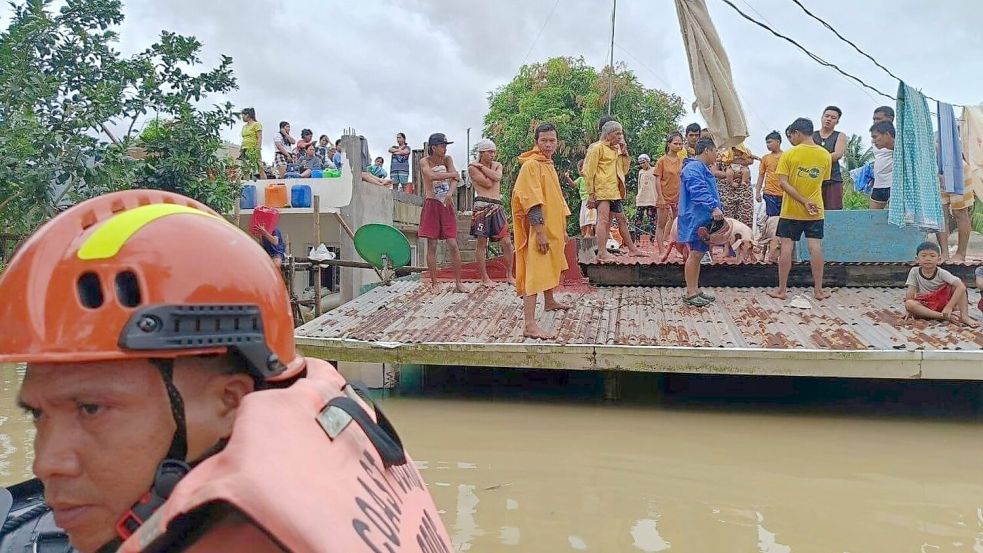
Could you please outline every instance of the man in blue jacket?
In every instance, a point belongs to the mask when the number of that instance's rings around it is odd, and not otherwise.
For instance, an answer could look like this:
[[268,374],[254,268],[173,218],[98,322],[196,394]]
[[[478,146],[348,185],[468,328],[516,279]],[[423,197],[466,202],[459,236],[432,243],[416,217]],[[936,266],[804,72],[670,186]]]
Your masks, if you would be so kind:
[[723,221],[722,205],[717,187],[716,179],[709,168],[717,159],[717,149],[711,139],[700,139],[695,146],[695,157],[686,158],[683,166],[679,201],[678,232],[677,242],[686,244],[689,250],[684,271],[686,284],[685,303],[698,307],[706,307],[716,299],[699,289],[699,277],[702,259],[710,247],[707,238],[712,221]]

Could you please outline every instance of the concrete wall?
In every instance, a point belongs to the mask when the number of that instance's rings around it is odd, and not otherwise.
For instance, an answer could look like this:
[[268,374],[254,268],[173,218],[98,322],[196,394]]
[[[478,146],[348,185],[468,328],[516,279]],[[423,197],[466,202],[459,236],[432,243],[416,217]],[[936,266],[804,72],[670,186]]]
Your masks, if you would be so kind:
[[[827,261],[844,262],[906,262],[914,259],[916,246],[925,239],[925,234],[915,227],[899,227],[888,224],[888,210],[840,210],[825,212],[824,238],[823,242],[824,256]],[[809,260],[807,241],[801,240],[795,249],[800,260]]]
[[[356,177],[351,203],[340,212],[351,229],[355,231],[364,224],[375,223],[393,225],[393,214],[394,208],[393,193],[391,189],[364,182]],[[341,272],[341,285],[342,301],[347,302],[358,296],[361,288],[366,284],[377,281],[378,277],[374,271],[362,269],[343,268]],[[347,135],[342,137],[342,146],[346,153],[353,172],[364,165],[361,155],[361,145],[358,136]],[[341,242],[341,259],[352,260],[360,260],[351,240],[346,236]]]

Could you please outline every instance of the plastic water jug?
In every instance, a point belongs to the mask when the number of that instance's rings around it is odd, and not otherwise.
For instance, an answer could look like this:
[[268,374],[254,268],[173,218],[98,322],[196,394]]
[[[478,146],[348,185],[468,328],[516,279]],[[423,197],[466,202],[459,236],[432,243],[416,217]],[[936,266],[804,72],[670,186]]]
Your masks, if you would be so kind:
[[309,208],[312,204],[312,191],[310,185],[293,185],[291,188],[291,206],[295,208]]
[[244,185],[242,189],[239,203],[242,210],[253,209],[256,207],[256,189],[255,185]]
[[261,226],[271,233],[278,227],[280,213],[277,209],[264,206],[257,206],[250,217],[249,226],[249,232],[254,235],[260,236],[257,227]]
[[287,188],[285,184],[278,183],[268,185],[265,189],[263,205],[274,208],[285,208],[288,204]]
[[311,178],[323,178],[324,176],[324,172],[325,171],[316,169],[311,171]]

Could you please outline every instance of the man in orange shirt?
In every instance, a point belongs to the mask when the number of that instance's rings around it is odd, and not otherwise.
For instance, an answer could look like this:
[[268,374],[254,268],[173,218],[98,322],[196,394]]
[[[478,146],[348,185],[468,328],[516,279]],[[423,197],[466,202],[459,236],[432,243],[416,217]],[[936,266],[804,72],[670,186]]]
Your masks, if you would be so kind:
[[766,145],[769,152],[760,159],[759,175],[756,187],[756,202],[764,201],[766,209],[766,216],[771,217],[780,215],[784,193],[777,172],[782,153],[781,146],[782,141],[781,134],[776,131],[773,131],[766,136]]

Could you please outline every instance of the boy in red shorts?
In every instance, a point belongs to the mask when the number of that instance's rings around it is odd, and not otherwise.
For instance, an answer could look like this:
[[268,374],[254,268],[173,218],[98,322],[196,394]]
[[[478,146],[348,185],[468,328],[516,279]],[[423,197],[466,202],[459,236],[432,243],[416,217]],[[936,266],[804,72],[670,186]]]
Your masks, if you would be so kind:
[[429,137],[427,147],[428,155],[420,161],[425,201],[422,211],[418,236],[427,239],[427,261],[433,288],[437,287],[437,245],[439,240],[445,240],[453,265],[455,280],[455,292],[467,293],[461,282],[461,262],[457,239],[457,215],[453,200],[460,176],[454,166],[452,158],[446,153],[449,142],[443,133],[434,133]]
[[923,242],[916,250],[916,258],[918,266],[911,269],[906,284],[907,289],[904,304],[907,316],[914,318],[950,321],[972,327],[979,327],[980,323],[970,316],[968,301],[967,288],[960,278],[937,266],[941,260],[941,250],[937,244],[930,242]]

